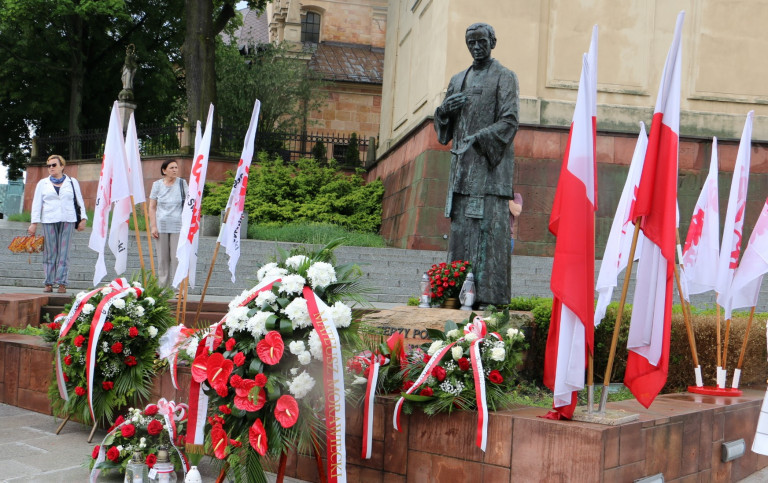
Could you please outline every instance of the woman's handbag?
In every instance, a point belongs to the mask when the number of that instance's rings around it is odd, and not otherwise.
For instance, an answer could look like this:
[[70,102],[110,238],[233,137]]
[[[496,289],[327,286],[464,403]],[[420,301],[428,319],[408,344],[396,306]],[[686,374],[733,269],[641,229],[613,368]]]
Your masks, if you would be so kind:
[[39,253],[43,251],[44,243],[44,236],[27,235],[25,236],[18,236],[13,239],[8,247],[10,251],[17,254],[20,253]]

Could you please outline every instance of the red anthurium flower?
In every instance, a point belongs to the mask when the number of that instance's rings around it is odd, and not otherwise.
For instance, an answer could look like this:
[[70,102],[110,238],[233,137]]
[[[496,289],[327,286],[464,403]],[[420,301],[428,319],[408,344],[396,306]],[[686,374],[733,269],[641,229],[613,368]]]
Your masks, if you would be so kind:
[[275,417],[283,428],[289,428],[293,426],[298,419],[299,413],[298,403],[291,395],[283,395],[277,401],[274,413]]
[[262,373],[255,375],[254,379],[256,383],[256,385],[260,387],[264,387],[265,386],[267,382],[267,378],[265,374]]
[[129,329],[129,336],[132,338],[138,337],[139,333],[138,329],[134,326]]
[[219,459],[225,459],[226,455],[226,449],[228,444],[228,440],[226,432],[219,424],[213,426],[211,430],[212,448],[213,446],[214,455]]
[[236,340],[233,338],[229,338],[226,343],[225,346],[226,350],[228,351],[232,351],[236,343]]
[[110,332],[113,328],[114,327],[112,323],[110,322],[105,322],[105,323],[103,326],[103,331],[106,332]]
[[85,340],[85,337],[81,335],[78,335],[74,340],[73,342],[76,347],[81,347],[83,344]]
[[234,405],[239,409],[247,411],[256,411],[262,408],[266,401],[266,391],[260,390],[255,401],[250,395],[252,389],[257,386],[255,380],[245,379],[240,387],[236,389],[236,394],[234,400]]
[[192,377],[195,382],[200,383],[206,380],[207,376],[207,363],[209,357],[204,350],[202,353],[195,358],[192,364],[191,369],[191,373]]
[[443,367],[439,366],[435,366],[432,371],[432,375],[440,382],[444,381],[444,380],[446,376],[446,371]]
[[401,366],[406,364],[405,344],[404,339],[404,334],[397,332],[391,335],[387,340],[387,345],[393,358],[397,357],[400,362]]
[[225,359],[221,353],[214,353],[208,358],[207,365],[207,379],[213,388],[220,394],[222,388],[226,389],[229,377],[234,367],[234,364],[231,360]]
[[127,424],[123,426],[122,426],[120,430],[123,437],[128,438],[130,438],[134,436],[136,431],[135,426],[132,424]]
[[75,392],[77,396],[83,396],[86,394],[86,390],[82,387],[81,386],[77,386],[75,389]]
[[116,354],[118,354],[122,352],[123,350],[123,344],[120,342],[115,342],[111,347],[112,352]]
[[270,365],[276,365],[280,360],[284,351],[284,343],[278,331],[270,331],[257,345],[256,352],[263,363]]
[[224,334],[223,333],[223,324],[219,324],[216,328],[213,335],[213,343],[212,350],[216,350],[219,346],[222,343]]
[[148,416],[152,416],[158,413],[159,409],[157,405],[153,404],[151,404],[146,407],[144,411],[144,415]]
[[252,448],[258,453],[263,456],[265,455],[268,448],[266,432],[263,426],[261,419],[257,419],[251,427],[249,431],[249,440]]
[[243,352],[239,352],[234,355],[233,359],[234,363],[237,367],[239,367],[243,365],[245,361],[245,356]]

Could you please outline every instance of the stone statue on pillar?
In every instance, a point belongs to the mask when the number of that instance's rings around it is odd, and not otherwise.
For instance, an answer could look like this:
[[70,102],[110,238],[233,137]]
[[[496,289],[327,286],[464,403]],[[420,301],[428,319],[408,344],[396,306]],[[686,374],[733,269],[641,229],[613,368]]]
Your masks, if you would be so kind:
[[134,77],[138,66],[136,53],[134,44],[129,44],[126,48],[126,54],[124,64],[122,68],[121,78],[123,87],[118,96],[118,106],[124,132],[127,128],[130,117],[137,106],[134,102],[134,96],[133,87]]
[[466,28],[465,41],[474,62],[470,67],[451,78],[444,101],[436,110],[434,123],[439,142],[446,144],[453,140],[451,165],[445,215],[452,220],[447,261],[466,260],[471,262],[476,281],[477,305],[504,305],[511,301],[511,266],[509,200],[514,198],[513,181],[514,155],[513,140],[518,128],[519,92],[517,76],[490,56],[496,44],[495,32],[489,24],[477,23]]

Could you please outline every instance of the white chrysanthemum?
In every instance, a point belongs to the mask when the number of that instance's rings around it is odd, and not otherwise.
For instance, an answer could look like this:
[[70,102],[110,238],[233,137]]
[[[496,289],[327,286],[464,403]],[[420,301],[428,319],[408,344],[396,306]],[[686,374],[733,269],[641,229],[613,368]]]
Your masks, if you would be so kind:
[[496,348],[491,349],[490,354],[491,359],[495,361],[503,361],[505,360],[506,352],[504,348],[494,347]]
[[87,292],[82,291],[77,294],[76,295],[76,300],[81,300],[85,297],[86,293]]
[[347,305],[340,301],[338,301],[331,307],[329,307],[331,317],[332,317],[335,327],[340,328],[348,327],[350,325],[352,318],[352,313],[351,309]]
[[158,330],[157,328],[153,326],[149,326],[148,329],[148,333],[150,337],[150,338],[154,338],[158,334]]
[[306,349],[305,345],[303,341],[291,341],[289,344],[289,350],[292,354],[297,355],[301,354],[301,353],[306,351]]
[[312,325],[305,298],[298,297],[293,300],[283,309],[283,313],[291,320],[293,329],[298,329],[302,328],[309,327]]
[[82,313],[88,315],[94,312],[95,308],[94,305],[90,304],[91,303],[88,303],[84,304],[82,309]]
[[315,380],[308,373],[303,372],[297,376],[293,379],[289,385],[289,390],[294,396],[297,400],[303,398],[311,391],[315,384]]
[[232,311],[231,310],[242,305],[242,302],[246,299],[249,294],[249,290],[245,290],[240,293],[240,294],[236,296],[229,302],[228,306],[228,310]]
[[294,274],[290,275],[283,276],[281,283],[280,292],[290,295],[293,294],[299,294],[302,290],[306,283],[305,279],[299,275]]
[[324,288],[332,283],[337,281],[335,270],[331,264],[324,262],[316,262],[309,267],[307,271],[307,275],[311,282],[312,289]]
[[143,317],[145,313],[145,309],[140,305],[136,305],[134,308],[135,312],[137,317]]
[[521,331],[515,328],[509,328],[506,333],[507,337],[507,338],[511,339],[515,338],[519,336],[524,338],[524,336]]
[[438,352],[443,346],[444,346],[443,341],[437,340],[432,343],[429,348],[427,352],[429,356],[431,356]]
[[297,374],[299,369],[295,367],[290,369],[290,374],[294,376]]
[[256,307],[263,307],[264,304],[272,304],[277,301],[277,296],[271,291],[263,291],[258,294],[255,300]]
[[199,339],[196,337],[191,337],[187,346],[186,347],[186,354],[191,358],[195,358],[197,349],[199,343]]
[[312,330],[309,335],[309,341],[308,339],[309,346],[309,350],[313,357],[321,362],[323,359],[323,355],[322,344],[319,335],[316,330]]
[[259,338],[266,334],[266,321],[272,313],[266,312],[258,311],[247,321],[245,327],[251,334],[255,338]]
[[452,329],[446,333],[446,336],[451,339],[456,339],[460,337],[461,333],[458,329]]
[[357,376],[355,376],[355,378],[352,383],[354,385],[363,385],[367,384],[367,379],[363,377]]
[[263,280],[267,272],[274,269],[278,267],[277,263],[272,262],[264,265],[257,271],[257,277],[258,281],[259,281]]
[[309,260],[309,258],[303,255],[296,255],[289,258],[285,261],[286,266],[295,270],[298,270],[300,266]]
[[144,299],[148,305],[153,306],[155,305],[155,299],[151,297],[147,297]]
[[101,288],[101,293],[105,295],[109,294],[114,290],[109,286],[107,286],[102,289]]
[[478,338],[478,335],[472,332],[465,334],[464,339],[468,342],[472,342]]
[[261,268],[257,273],[257,277],[259,281],[275,277],[282,277],[289,273],[286,269],[278,267],[276,263],[269,263]]
[[137,298],[138,297],[138,293],[136,289],[135,288],[131,288],[127,290],[127,293],[135,298]]
[[121,310],[125,308],[126,303],[124,299],[120,298],[122,299],[118,299],[114,300],[113,305],[116,308]]
[[310,363],[311,361],[311,354],[309,351],[305,351],[297,355],[299,361],[302,365],[306,365]]
[[227,319],[236,319],[242,321],[247,321],[249,317],[248,314],[249,310],[248,307],[242,306],[244,307],[237,307],[229,311],[227,315]]
[[463,357],[463,349],[460,345],[456,345],[452,347],[451,351],[453,359],[457,361]]

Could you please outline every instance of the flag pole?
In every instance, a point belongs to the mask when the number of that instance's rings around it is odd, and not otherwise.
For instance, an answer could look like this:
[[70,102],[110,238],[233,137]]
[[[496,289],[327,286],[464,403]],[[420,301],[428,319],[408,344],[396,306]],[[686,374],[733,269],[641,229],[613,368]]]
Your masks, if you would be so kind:
[[151,229],[149,225],[149,216],[146,202],[142,204],[145,218],[145,226],[147,235],[149,256],[150,263],[152,275],[154,277],[156,277],[156,273],[154,261],[154,256],[152,244],[152,240]]
[[677,246],[677,254],[679,261],[679,270],[677,264],[674,268],[674,273],[680,300],[685,324],[693,359],[696,384],[699,388],[704,385],[701,377],[701,371],[698,359],[695,337],[692,326],[692,316],[690,310],[690,306],[683,293],[680,273],[684,273],[683,261],[679,229],[676,230]]
[[[721,358],[721,320],[720,305],[716,303],[716,346],[717,344],[716,353],[716,360],[717,372],[716,379],[719,384],[720,378],[720,373],[722,369]],[[719,295],[716,291],[716,300]]]
[[[592,353],[588,353],[587,383],[588,395],[588,405],[587,414],[593,414],[594,408],[593,409],[594,403],[594,335],[592,340],[593,349]],[[594,235],[596,223],[594,223],[596,219],[596,214],[593,214],[593,240],[594,240]]]
[[136,207],[133,194],[130,197],[132,213],[134,225],[134,230],[136,238],[141,269],[142,273],[142,278],[143,284],[146,288],[147,283],[146,278],[145,264],[144,261],[140,235],[138,225],[138,221],[136,213]]
[[726,323],[725,334],[723,344],[722,360],[722,364],[723,371],[726,371],[727,357],[729,339],[731,322],[731,318],[727,318]]
[[182,324],[184,324],[186,320],[187,303],[188,295],[188,290],[189,278],[190,277],[186,276],[183,282],[183,304],[181,317],[182,319]]
[[732,387],[735,389],[738,388],[741,370],[743,366],[743,362],[746,349],[755,311],[755,305],[751,309],[746,330],[743,341],[737,366],[734,372],[734,375]]
[[[221,243],[218,239],[214,249],[211,263],[209,269],[205,283],[202,290],[200,299],[198,303],[193,326],[196,327],[198,322],[201,309],[213,271]],[[230,209],[228,208],[226,212],[223,224],[226,224],[228,220]],[[220,229],[221,232],[221,226]]]
[[608,389],[610,385],[610,377],[620,332],[620,328],[624,305],[626,300],[629,284],[640,227],[640,223],[634,222],[635,227],[627,264],[623,286],[616,317],[609,355],[604,378],[603,387],[598,413],[604,413],[608,395]]

